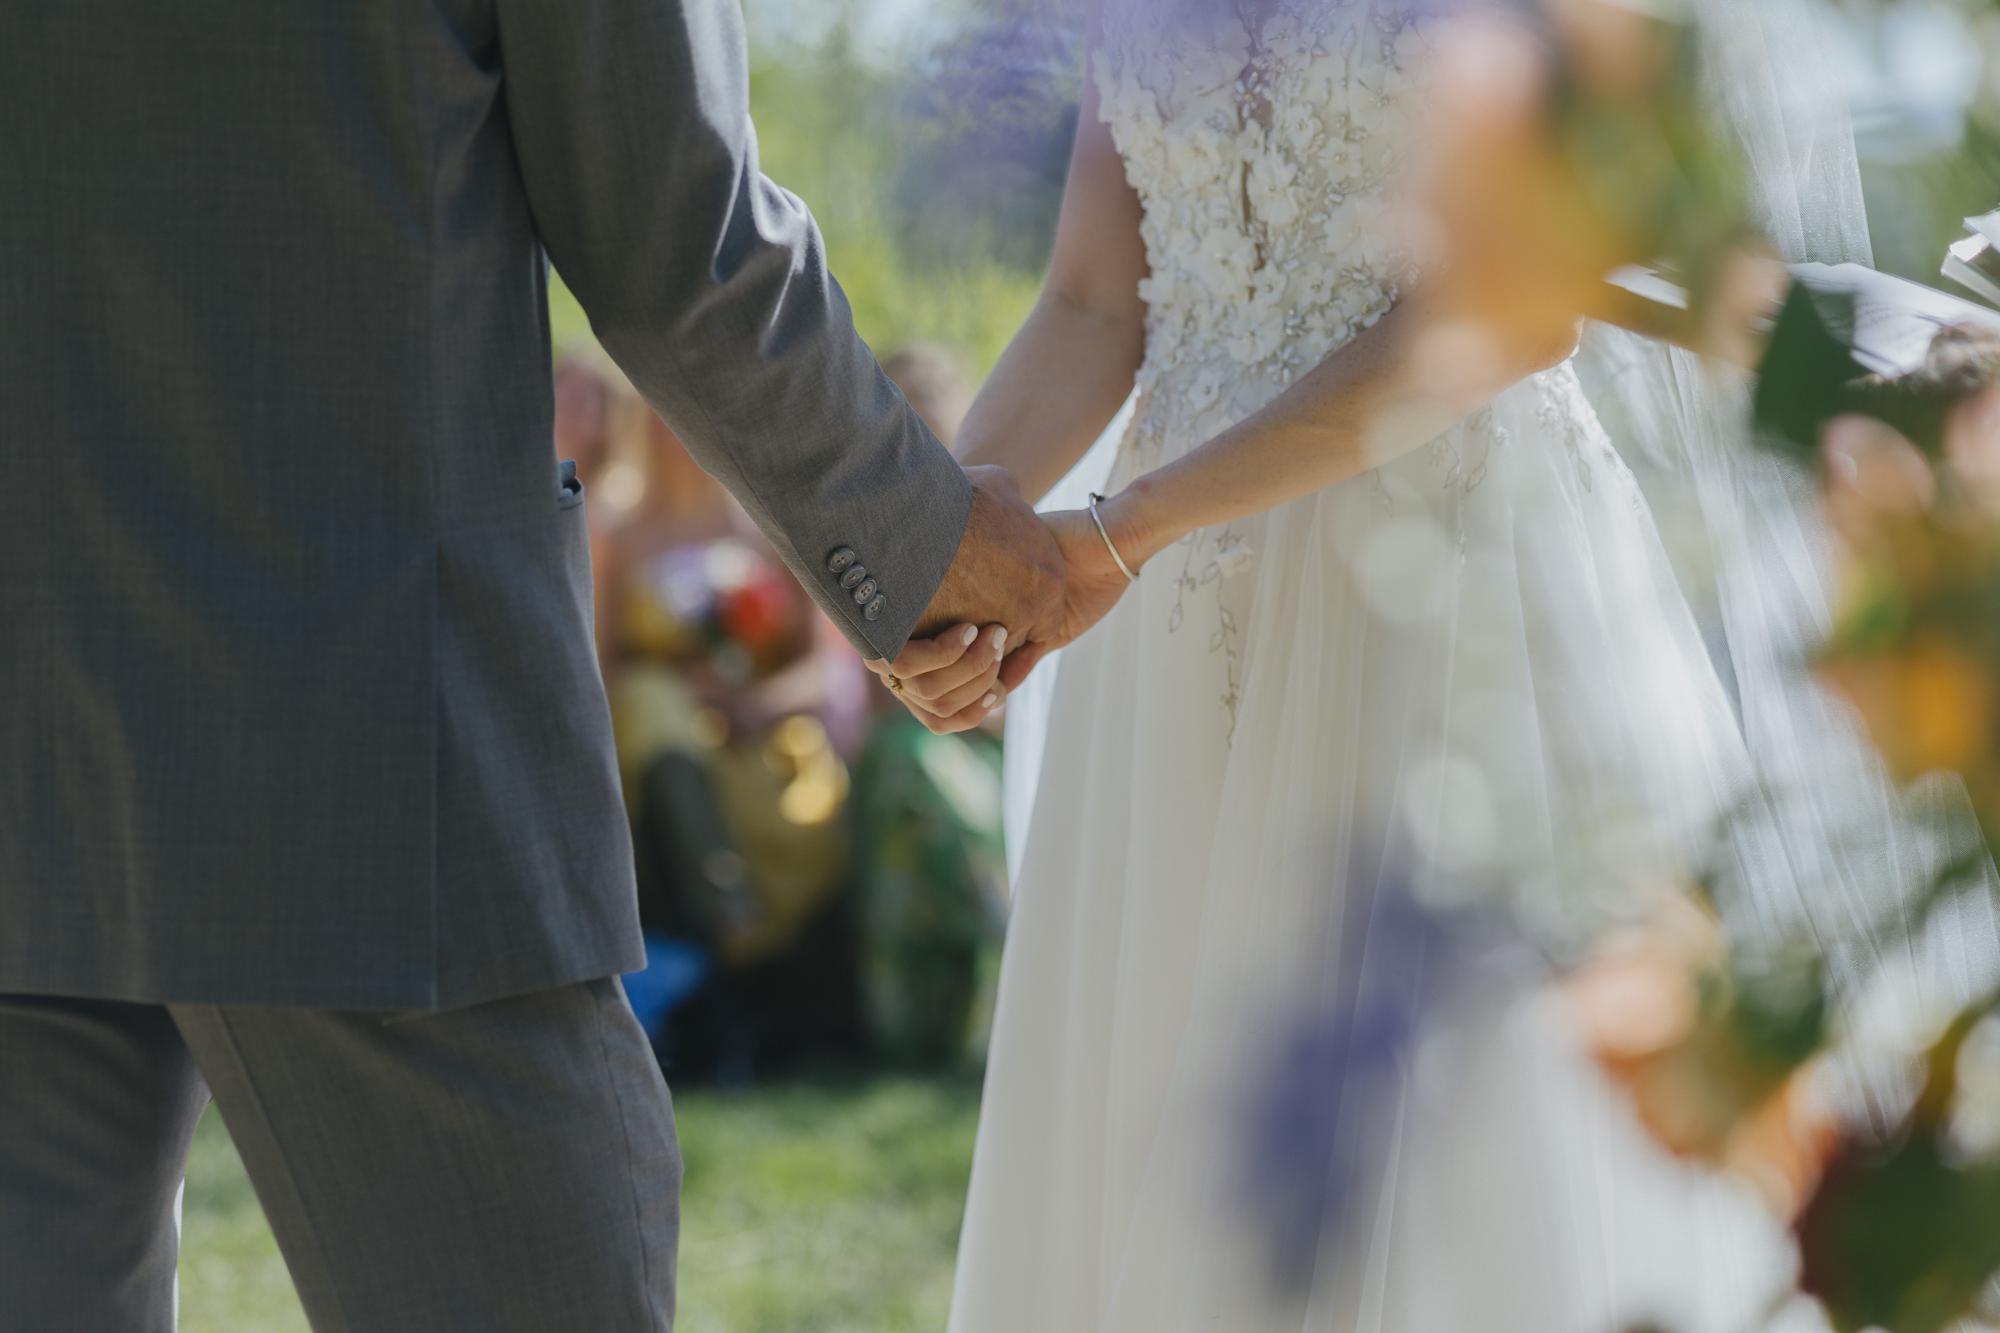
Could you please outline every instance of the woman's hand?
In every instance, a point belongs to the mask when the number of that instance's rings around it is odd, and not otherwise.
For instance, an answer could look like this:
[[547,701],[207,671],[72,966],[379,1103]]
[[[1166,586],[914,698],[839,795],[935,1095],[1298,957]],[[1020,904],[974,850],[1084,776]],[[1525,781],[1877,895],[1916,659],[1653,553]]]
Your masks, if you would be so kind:
[[910,712],[937,735],[973,730],[1001,705],[1007,690],[999,683],[1008,638],[1005,626],[960,624],[931,639],[911,640],[894,661],[870,660],[864,665],[886,682],[894,681],[893,691]]
[[[1005,661],[1000,678],[1005,689],[1017,688],[1044,656],[1078,639],[1102,619],[1123,595],[1130,584],[1086,509],[1055,512],[1044,516],[1066,565],[1065,600],[1051,632],[1022,647]],[[1099,511],[1120,553],[1136,574],[1153,547],[1136,532],[1133,504],[1127,495],[1101,502]]]
[[[1087,510],[1072,510],[1049,514],[1045,519],[1054,535],[1068,571],[1065,598],[1049,648],[1061,647],[1083,635],[1109,612],[1131,584]],[[1119,499],[1101,503],[1100,511],[1114,542],[1118,540]],[[1143,558],[1138,552],[1139,543],[1127,541],[1118,550],[1136,574]]]

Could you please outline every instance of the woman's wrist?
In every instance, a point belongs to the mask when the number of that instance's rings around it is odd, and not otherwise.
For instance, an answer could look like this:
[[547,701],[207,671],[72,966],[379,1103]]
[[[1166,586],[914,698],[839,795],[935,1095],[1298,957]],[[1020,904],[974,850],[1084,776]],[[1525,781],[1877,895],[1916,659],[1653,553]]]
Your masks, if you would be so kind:
[[1146,479],[1142,478],[1101,502],[1098,509],[1106,534],[1117,553],[1135,573],[1155,554],[1173,541],[1176,536],[1161,524],[1157,501]]

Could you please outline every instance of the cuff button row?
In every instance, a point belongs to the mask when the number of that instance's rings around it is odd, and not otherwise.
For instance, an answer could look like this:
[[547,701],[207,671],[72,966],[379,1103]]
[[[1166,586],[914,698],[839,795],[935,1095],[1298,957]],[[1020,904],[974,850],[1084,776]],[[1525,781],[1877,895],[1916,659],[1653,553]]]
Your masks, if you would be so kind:
[[827,560],[827,572],[838,577],[841,588],[852,594],[855,602],[861,608],[865,619],[871,622],[879,619],[886,608],[886,597],[879,595],[879,582],[870,576],[851,547],[841,546],[832,551]]

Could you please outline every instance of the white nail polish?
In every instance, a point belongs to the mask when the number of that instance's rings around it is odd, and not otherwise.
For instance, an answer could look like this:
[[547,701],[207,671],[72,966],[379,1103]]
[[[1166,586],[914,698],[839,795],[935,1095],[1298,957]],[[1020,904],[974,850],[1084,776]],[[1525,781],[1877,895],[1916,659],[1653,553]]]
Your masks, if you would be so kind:
[[969,625],[964,628],[963,643],[968,646],[977,638],[978,630],[976,626]]
[[982,705],[985,710],[990,711],[997,705],[998,697],[996,693],[990,693],[982,700]]
[[994,639],[994,649],[996,656],[1004,654],[1007,637],[1007,631],[1004,626],[996,631]]

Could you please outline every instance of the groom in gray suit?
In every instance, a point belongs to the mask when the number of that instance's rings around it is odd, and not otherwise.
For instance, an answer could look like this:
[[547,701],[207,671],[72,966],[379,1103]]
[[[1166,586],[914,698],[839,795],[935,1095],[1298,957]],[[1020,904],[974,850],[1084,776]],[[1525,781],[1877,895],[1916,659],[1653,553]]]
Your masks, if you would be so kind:
[[758,172],[736,0],[11,0],[0,12],[0,435],[12,495],[0,541],[0,1331],[129,1333],[173,1326],[177,1188],[195,1119],[213,1095],[241,1151],[316,1330],[662,1330],[672,1323],[679,1161],[667,1092],[615,978],[640,963],[629,844],[591,637],[583,481],[552,457],[547,265],[561,271],[609,352],[709,469],[732,489],[830,616],[869,657],[894,657],[911,634],[963,619],[1003,622],[1027,642],[1061,596],[1055,546],[1001,475],[961,472],[882,375],[857,336],[805,207]]

